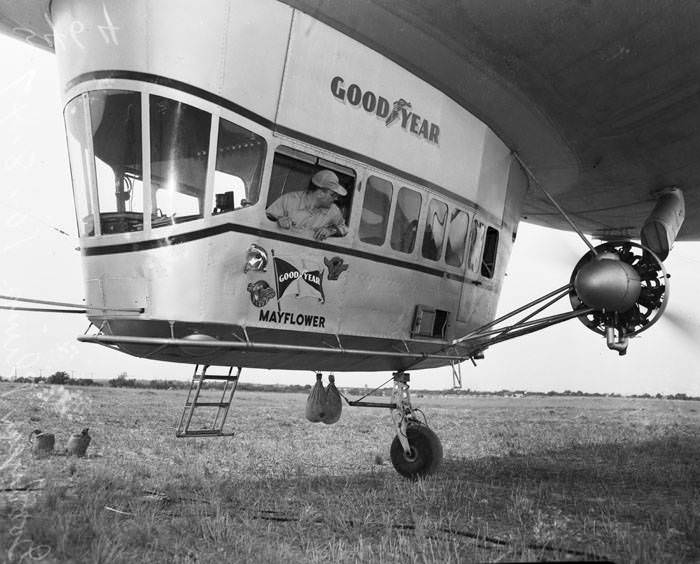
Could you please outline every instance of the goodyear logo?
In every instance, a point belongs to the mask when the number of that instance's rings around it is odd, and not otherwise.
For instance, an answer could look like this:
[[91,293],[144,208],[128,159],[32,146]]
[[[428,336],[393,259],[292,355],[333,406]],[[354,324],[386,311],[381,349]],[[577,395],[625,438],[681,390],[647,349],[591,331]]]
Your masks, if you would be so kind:
[[341,76],[336,76],[331,80],[330,87],[332,95],[337,99],[352,106],[360,107],[367,112],[383,119],[387,128],[395,123],[408,132],[421,138],[430,143],[439,144],[440,128],[438,124],[433,123],[414,112],[411,103],[401,97],[390,104],[388,99],[369,90],[364,91],[355,83],[346,86],[345,81]]

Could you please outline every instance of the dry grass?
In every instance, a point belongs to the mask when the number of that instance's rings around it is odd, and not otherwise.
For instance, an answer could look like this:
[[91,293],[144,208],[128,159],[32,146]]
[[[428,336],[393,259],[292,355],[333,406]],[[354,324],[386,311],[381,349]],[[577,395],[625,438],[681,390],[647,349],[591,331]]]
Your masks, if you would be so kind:
[[[424,398],[413,401],[425,410],[446,451],[442,473],[414,483],[400,478],[387,460],[392,431],[387,412],[346,408],[337,425],[309,424],[303,417],[305,399],[303,395],[240,392],[231,411],[237,437],[221,439],[174,439],[174,431],[184,399],[184,392],[95,388],[19,387],[3,383],[0,388],[2,488],[17,488],[39,479],[39,491],[0,493],[0,559],[42,558],[46,562],[444,562],[610,559],[621,562],[692,562],[700,559],[700,403],[689,401],[563,398]],[[93,437],[88,458],[32,457],[25,438],[34,427],[56,432],[58,448],[85,426]]]

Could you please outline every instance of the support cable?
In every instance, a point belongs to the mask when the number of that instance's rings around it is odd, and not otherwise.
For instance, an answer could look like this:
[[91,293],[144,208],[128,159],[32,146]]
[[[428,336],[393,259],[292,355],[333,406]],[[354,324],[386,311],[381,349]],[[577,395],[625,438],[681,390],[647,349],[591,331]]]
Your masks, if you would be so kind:
[[537,179],[534,174],[522,160],[518,154],[514,151],[511,153],[534,183],[543,193],[550,202],[558,211],[561,215],[584,242],[593,254],[597,256],[598,252],[590,241],[586,238],[584,234],[558,203]]

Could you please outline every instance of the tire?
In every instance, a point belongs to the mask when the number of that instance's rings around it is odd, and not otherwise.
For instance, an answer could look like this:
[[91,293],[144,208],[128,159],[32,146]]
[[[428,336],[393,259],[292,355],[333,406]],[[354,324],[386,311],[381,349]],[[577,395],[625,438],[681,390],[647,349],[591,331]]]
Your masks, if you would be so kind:
[[414,479],[423,477],[436,472],[441,464],[443,453],[442,446],[438,437],[429,427],[420,423],[408,423],[407,434],[412,456],[407,457],[397,435],[394,439],[391,446],[390,453],[392,463],[397,472],[407,478]]

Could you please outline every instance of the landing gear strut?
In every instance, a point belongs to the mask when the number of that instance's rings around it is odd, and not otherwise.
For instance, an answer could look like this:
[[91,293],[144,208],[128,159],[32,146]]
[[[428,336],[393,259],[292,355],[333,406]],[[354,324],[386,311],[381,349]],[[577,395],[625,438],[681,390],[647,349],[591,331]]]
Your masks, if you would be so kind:
[[438,437],[427,425],[425,417],[421,411],[413,408],[411,403],[409,387],[410,375],[402,371],[394,373],[394,385],[391,403],[380,403],[359,401],[347,402],[353,406],[390,408],[398,432],[391,445],[390,454],[392,463],[397,472],[403,476],[412,479],[423,477],[437,471],[441,463],[443,455],[442,446]]

